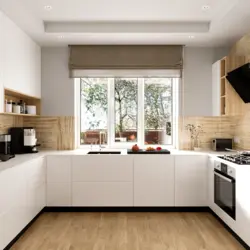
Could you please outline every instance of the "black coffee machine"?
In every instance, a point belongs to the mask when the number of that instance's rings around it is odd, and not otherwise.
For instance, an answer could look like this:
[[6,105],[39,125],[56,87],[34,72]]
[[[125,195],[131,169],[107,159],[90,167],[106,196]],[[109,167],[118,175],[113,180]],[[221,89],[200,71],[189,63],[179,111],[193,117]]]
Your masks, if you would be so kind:
[[11,135],[9,134],[3,134],[1,135],[0,136],[0,160],[2,161],[6,161],[10,159],[15,157],[15,156],[11,151]]
[[31,127],[16,127],[14,128],[10,128],[9,130],[9,134],[10,134],[12,139],[11,142],[11,152],[15,153],[16,154],[37,153],[38,152],[37,147],[37,146],[41,146],[37,144],[36,133],[35,129]]

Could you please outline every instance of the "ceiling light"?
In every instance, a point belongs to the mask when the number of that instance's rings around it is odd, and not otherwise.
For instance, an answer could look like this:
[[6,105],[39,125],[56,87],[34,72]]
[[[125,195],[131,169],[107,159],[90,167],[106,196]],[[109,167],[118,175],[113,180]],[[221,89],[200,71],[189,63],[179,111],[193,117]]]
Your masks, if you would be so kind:
[[195,37],[193,35],[189,35],[189,39],[194,39]]
[[47,5],[43,7],[45,8],[44,9],[47,11],[51,11],[52,10],[52,6],[48,5]]
[[211,7],[208,5],[203,5],[202,8],[203,11],[207,11],[210,10]]

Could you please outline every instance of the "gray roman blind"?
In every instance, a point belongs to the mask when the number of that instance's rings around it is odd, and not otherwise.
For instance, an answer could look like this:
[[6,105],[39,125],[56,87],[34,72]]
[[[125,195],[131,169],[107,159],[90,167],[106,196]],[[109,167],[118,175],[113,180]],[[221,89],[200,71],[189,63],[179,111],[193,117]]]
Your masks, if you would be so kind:
[[74,70],[101,69],[179,69],[181,70],[183,66],[183,46],[179,45],[70,45],[69,68],[71,72]]

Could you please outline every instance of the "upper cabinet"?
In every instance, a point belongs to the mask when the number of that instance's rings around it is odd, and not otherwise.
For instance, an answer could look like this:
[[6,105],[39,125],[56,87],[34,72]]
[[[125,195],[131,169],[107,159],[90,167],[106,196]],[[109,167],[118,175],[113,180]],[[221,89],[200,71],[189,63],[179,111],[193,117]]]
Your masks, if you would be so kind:
[[41,98],[41,48],[11,20],[4,14],[0,11],[0,81],[0,96],[1,94],[0,103],[0,112],[3,112],[3,103],[4,93],[3,89],[5,88],[31,96]]
[[243,114],[245,109],[246,105],[227,79],[227,74],[232,71],[248,62],[249,62],[249,58],[246,57],[230,55],[230,56],[225,57],[213,64],[212,69],[212,90],[213,116],[226,116],[239,115]]
[[213,64],[212,69],[212,107],[212,115],[215,116],[220,116],[221,114],[221,106],[220,102],[221,94],[221,89],[220,87],[221,81],[220,82],[221,77],[221,63],[222,62],[218,61],[217,62]]

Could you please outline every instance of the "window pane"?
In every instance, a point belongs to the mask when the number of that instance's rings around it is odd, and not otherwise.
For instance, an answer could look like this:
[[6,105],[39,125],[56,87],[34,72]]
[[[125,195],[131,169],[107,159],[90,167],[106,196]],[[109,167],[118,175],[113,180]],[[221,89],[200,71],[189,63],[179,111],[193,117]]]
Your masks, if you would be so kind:
[[107,125],[108,117],[107,119],[108,109],[108,78],[82,78],[81,81],[81,144],[107,144]]
[[116,78],[115,81],[115,142],[137,142],[137,79],[131,78]]
[[165,145],[172,144],[172,86],[172,82],[170,78],[145,78],[144,92],[145,98],[144,96],[145,105],[144,109],[145,123],[145,144],[156,144]]

